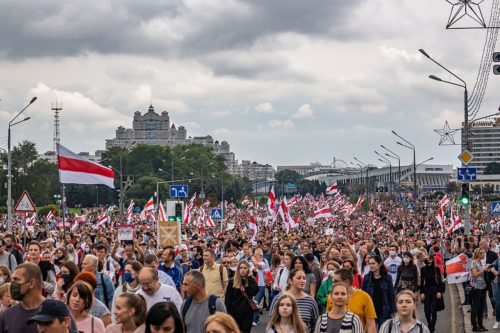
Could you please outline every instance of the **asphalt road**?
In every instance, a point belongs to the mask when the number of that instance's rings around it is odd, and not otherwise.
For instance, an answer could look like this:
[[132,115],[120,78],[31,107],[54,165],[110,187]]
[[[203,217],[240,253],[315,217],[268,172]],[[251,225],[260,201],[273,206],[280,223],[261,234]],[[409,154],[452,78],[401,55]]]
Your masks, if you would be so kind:
[[[449,285],[445,294],[445,310],[438,313],[436,328],[436,333],[464,333],[464,329],[462,313],[459,309],[459,298],[457,289]],[[264,312],[257,327],[253,327],[252,332],[257,333],[264,333],[269,319],[268,313]],[[425,317],[423,304],[419,303],[417,307],[418,314],[417,315],[418,319],[427,325]]]

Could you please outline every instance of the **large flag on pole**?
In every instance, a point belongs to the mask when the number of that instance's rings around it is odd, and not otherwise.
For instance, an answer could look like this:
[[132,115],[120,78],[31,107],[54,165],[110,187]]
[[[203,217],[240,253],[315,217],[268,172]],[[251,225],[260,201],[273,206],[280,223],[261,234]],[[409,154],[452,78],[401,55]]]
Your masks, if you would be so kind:
[[463,253],[451,259],[446,262],[447,282],[450,284],[455,284],[465,282],[468,280],[468,272],[467,270],[468,260],[466,255]]
[[337,193],[338,191],[337,184],[335,181],[335,183],[328,187],[325,191],[326,194],[329,195],[333,195]]
[[60,182],[64,184],[68,183],[75,184],[102,184],[114,189],[114,171],[97,163],[89,161],[89,160],[71,151],[65,147],[57,143],[58,165]]

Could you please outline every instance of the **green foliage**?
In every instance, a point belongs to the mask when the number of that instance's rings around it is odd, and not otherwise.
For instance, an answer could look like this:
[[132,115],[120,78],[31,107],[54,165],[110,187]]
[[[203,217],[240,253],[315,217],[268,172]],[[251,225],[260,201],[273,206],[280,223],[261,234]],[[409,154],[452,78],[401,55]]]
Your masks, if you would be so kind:
[[287,183],[298,183],[303,177],[298,172],[291,170],[286,169],[280,171],[276,173],[276,180],[278,183],[282,183],[286,184]]
[[38,209],[37,211],[37,215],[40,217],[45,216],[51,211],[56,212],[56,215],[60,213],[59,212],[58,207],[52,204],[45,206]]

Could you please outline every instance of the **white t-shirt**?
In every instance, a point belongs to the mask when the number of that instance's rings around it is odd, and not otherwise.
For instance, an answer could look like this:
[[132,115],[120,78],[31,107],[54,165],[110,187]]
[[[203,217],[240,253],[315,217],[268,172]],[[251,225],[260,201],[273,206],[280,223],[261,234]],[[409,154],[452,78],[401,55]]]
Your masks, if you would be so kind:
[[397,272],[398,268],[402,261],[403,260],[399,257],[397,255],[394,259],[390,257],[389,257],[384,261],[384,265],[387,267],[388,267],[389,272],[387,272],[391,275],[392,279],[393,285],[395,285],[397,277]]
[[169,301],[173,302],[176,306],[180,313],[182,303],[182,299],[178,291],[174,288],[168,285],[160,284],[160,287],[154,295],[150,296],[144,293],[142,289],[140,289],[135,293],[143,296],[146,301],[148,311],[153,305],[154,305],[160,302]]

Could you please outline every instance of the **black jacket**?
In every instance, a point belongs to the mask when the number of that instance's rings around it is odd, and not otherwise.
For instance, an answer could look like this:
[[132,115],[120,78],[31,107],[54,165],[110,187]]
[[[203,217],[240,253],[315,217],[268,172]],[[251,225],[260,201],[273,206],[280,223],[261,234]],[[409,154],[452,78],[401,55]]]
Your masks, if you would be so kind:
[[[248,301],[243,294],[241,290],[233,287],[233,281],[235,280],[231,280],[227,288],[224,301],[228,314],[229,314],[236,318],[241,317],[253,315],[253,310],[252,310]],[[250,300],[256,295],[259,289],[257,283],[253,277],[248,277],[246,281],[242,281],[245,286],[246,284],[245,291],[247,295]]]

